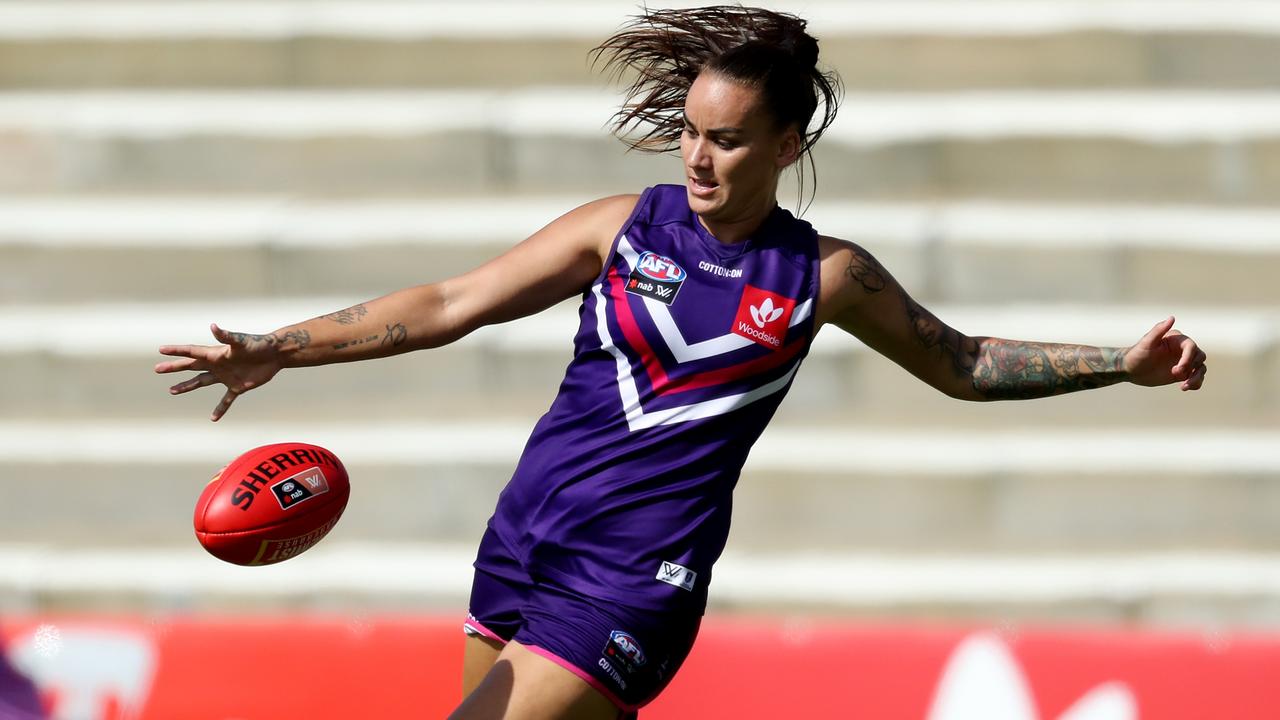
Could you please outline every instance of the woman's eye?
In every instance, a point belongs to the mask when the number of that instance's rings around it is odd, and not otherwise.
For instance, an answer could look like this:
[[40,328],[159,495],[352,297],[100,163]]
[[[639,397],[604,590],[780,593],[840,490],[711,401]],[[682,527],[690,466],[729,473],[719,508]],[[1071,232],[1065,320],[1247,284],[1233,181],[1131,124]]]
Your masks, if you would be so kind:
[[715,143],[721,148],[727,150],[733,149],[737,145],[730,141],[726,141],[722,140]]

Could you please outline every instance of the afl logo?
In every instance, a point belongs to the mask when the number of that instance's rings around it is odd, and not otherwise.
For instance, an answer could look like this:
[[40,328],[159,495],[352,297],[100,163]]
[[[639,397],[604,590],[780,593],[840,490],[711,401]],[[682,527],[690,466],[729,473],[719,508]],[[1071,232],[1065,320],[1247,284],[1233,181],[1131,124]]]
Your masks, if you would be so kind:
[[642,275],[653,280],[664,282],[682,282],[686,277],[686,271],[669,258],[652,252],[646,251],[640,256],[637,269]]
[[624,667],[631,671],[646,664],[647,660],[643,651],[633,636],[623,630],[613,630],[610,635],[610,640],[605,650],[606,655],[623,662]]

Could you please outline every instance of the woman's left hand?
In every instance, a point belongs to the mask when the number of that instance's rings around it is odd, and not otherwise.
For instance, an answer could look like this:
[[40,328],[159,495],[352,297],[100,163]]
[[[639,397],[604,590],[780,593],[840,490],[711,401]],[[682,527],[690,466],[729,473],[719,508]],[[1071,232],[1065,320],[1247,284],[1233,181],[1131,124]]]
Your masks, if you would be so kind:
[[1158,386],[1181,382],[1180,389],[1184,391],[1201,389],[1207,370],[1205,362],[1206,354],[1192,339],[1173,328],[1175,318],[1171,316],[1157,325],[1127,351],[1122,363],[1131,383],[1146,386]]

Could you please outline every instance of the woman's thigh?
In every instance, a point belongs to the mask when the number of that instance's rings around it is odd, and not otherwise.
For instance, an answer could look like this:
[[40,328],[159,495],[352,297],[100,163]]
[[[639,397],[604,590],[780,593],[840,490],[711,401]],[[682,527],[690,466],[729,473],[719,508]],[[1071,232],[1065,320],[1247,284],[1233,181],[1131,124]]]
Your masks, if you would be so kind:
[[[503,649],[482,680],[450,717],[450,720],[615,720],[619,717],[619,707],[577,675],[559,664],[527,648],[518,642],[510,642]],[[471,637],[468,642],[480,642],[479,638]]]
[[474,691],[497,661],[504,644],[498,640],[476,635],[469,635],[465,638],[462,690],[462,697],[466,698]]

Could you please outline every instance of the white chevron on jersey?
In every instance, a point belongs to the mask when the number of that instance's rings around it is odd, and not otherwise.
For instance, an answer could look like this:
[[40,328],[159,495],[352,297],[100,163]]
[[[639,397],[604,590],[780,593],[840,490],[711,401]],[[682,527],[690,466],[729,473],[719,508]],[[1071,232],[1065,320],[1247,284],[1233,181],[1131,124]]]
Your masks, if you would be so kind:
[[597,329],[602,345],[615,359],[618,370],[618,383],[625,415],[630,431],[717,416],[742,407],[784,389],[799,367],[800,363],[798,357],[792,364],[790,369],[783,376],[747,392],[717,398],[682,406],[649,412],[643,410],[630,361],[614,342],[608,328],[606,302],[601,282],[591,288],[596,300]]
[[[668,306],[654,299],[643,297],[643,303],[666,345],[678,364],[716,356],[753,345],[754,341],[734,333],[730,333],[691,344],[687,343],[670,313]],[[633,270],[638,266],[639,255],[630,245],[625,236],[620,236],[617,246],[618,252]],[[808,318],[813,306],[813,297],[795,307],[789,326],[794,327]]]

